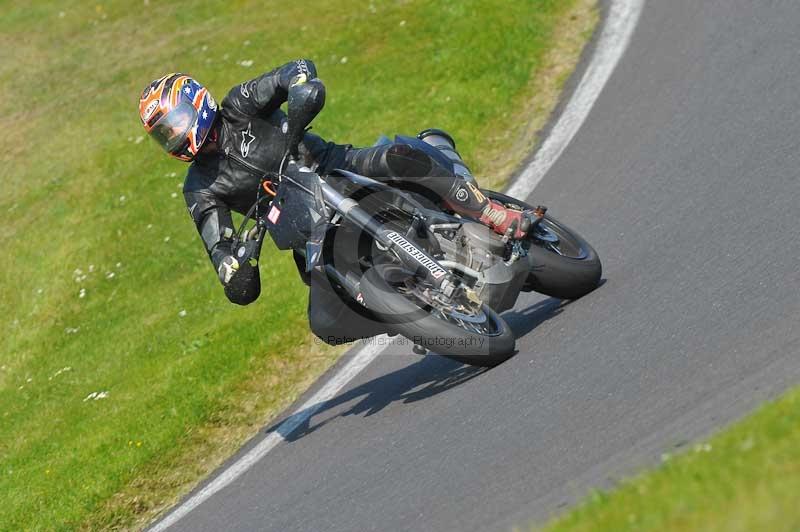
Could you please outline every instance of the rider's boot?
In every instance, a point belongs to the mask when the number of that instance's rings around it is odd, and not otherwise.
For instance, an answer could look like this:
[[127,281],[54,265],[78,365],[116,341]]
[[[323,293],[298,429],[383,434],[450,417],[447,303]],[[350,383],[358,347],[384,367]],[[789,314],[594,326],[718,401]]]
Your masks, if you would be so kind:
[[529,231],[532,221],[530,212],[507,207],[499,202],[486,198],[479,189],[468,167],[456,150],[455,143],[451,136],[442,130],[434,129],[429,129],[419,133],[418,138],[438,149],[453,162],[455,173],[464,180],[456,183],[445,197],[445,202],[451,209],[460,214],[469,216],[488,226],[499,234],[517,239],[524,238]]
[[459,214],[468,216],[477,220],[501,235],[514,239],[520,239],[525,237],[530,229],[532,221],[532,216],[531,212],[508,207],[497,201],[485,197],[478,187],[470,181],[465,181],[460,183],[456,183],[451,191],[445,198],[445,204]]
[[486,225],[501,235],[516,239],[523,238],[527,233],[531,224],[530,212],[509,208],[498,202],[487,198],[480,191],[468,168],[456,150],[452,138],[442,130],[428,129],[419,134],[418,138],[440,150],[454,164],[452,169],[445,168],[423,151],[405,144],[394,143],[368,148],[348,151],[345,164],[361,175],[398,179],[430,192],[442,199],[446,206],[459,214],[473,218]]
[[521,239],[527,236],[532,224],[532,216],[531,212],[512,208],[504,205],[494,200],[490,200],[478,219],[482,223],[488,226],[499,234],[506,235],[514,239]]

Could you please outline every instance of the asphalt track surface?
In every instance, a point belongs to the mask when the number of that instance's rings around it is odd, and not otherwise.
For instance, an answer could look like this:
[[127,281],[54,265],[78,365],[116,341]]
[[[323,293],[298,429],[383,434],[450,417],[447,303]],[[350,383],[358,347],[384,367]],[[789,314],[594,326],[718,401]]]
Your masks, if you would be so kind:
[[[692,0],[648,1],[631,43],[579,132],[536,189],[532,202],[542,203],[596,246],[604,263],[604,284],[590,295],[569,304],[529,293],[505,317],[519,336],[517,356],[489,372],[467,367],[440,357],[410,355],[410,345],[390,348],[256,465],[177,522],[170,530],[389,531],[509,530],[513,526],[540,522],[578,500],[591,488],[605,487],[745,414],[756,405],[800,381],[800,105],[800,5],[796,1]],[[275,424],[244,448],[243,453],[269,434]]]

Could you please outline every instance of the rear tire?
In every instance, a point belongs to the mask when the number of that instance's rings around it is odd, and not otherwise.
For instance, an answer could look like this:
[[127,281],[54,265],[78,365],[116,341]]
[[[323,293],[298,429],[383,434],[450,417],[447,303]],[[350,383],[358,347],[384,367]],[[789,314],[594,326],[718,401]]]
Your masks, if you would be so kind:
[[485,318],[485,324],[492,334],[482,334],[468,330],[434,315],[435,309],[420,307],[421,301],[401,293],[387,279],[391,278],[392,270],[403,270],[396,265],[376,265],[367,271],[362,278],[360,286],[365,305],[382,321],[391,332],[397,333],[432,351],[465,364],[484,367],[493,367],[510,358],[515,352],[515,336],[503,319],[485,305],[481,305],[482,314]]
[[[583,241],[590,252],[586,258],[578,259],[561,256],[540,246],[532,245],[529,251],[530,260],[533,265],[525,284],[524,289],[533,291],[561,299],[577,299],[589,293],[599,286],[602,273],[602,266],[595,250]],[[546,217],[545,221],[558,223],[555,219]],[[572,233],[575,238],[582,240],[577,234]]]
[[[560,255],[533,237],[528,254],[528,259],[532,267],[523,289],[527,291],[533,291],[556,298],[569,300],[579,298],[598,288],[602,274],[602,266],[598,254],[590,244],[577,233],[547,214],[540,224],[553,234],[561,235],[570,248],[569,256]],[[534,209],[531,205],[500,193],[484,190],[484,194],[488,197],[506,204],[514,204],[526,209]]]

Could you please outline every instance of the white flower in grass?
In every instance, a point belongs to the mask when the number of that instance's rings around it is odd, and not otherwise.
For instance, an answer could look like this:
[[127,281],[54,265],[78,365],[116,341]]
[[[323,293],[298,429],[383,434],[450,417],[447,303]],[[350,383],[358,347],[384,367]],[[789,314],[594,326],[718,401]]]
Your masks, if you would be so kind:
[[169,242],[171,238],[170,236],[166,236],[164,239],[165,244],[166,243]]
[[89,394],[86,398],[84,398],[83,402],[86,402],[90,400],[95,400],[95,401],[103,399],[108,397],[109,393],[108,391],[103,391],[99,392],[93,392]]
[[406,21],[405,20],[401,20],[399,24],[399,26],[404,27],[406,25]]
[[243,43],[244,46],[249,46],[250,44],[250,40],[245,40]]
[[65,333],[68,334],[75,334],[81,329],[78,327],[68,327],[66,328],[65,329]]
[[239,64],[243,67],[248,68],[252,66],[254,62],[253,60],[243,60],[238,63]]
[[52,376],[47,379],[51,381],[53,380],[53,378],[57,377],[63,373],[67,372],[72,370],[72,368],[68,366],[67,366],[56,371]]
[[187,311],[185,310],[181,310],[178,314],[178,316],[182,318],[187,316]]
[[88,268],[89,273],[93,273],[95,268],[96,267],[92,264],[90,264]]
[[43,289],[42,288],[38,288],[36,293],[40,295],[43,293]]
[[347,56],[343,56],[340,61],[341,64],[346,64],[348,62],[348,58]]
[[699,444],[695,444],[693,449],[695,453],[705,452],[709,452],[713,449],[712,448],[711,444],[707,443],[697,443]]
[[200,50],[204,52],[208,50],[208,46],[207,45],[203,45]]
[[171,195],[172,198],[177,198],[178,194],[176,192],[172,192]]
[[64,11],[60,11],[58,15],[60,19],[61,18],[64,18],[66,14],[65,13]]
[[114,278],[115,277],[115,273],[113,272],[109,272],[106,274],[106,278],[109,279],[109,280]]
[[124,203],[126,201],[126,197],[125,195],[121,195],[119,198],[119,202],[122,203]]
[[142,136],[138,136],[135,140],[135,144],[140,144],[144,139],[144,137]]
[[85,298],[86,294],[87,293],[85,288],[81,288],[78,297],[81,299]]
[[170,177],[176,177],[177,175],[177,173],[175,172],[171,172],[170,175]]
[[122,267],[122,263],[121,262],[117,262],[115,265],[116,268],[120,268]]
[[146,230],[147,228],[148,230],[153,228],[153,224],[149,224],[146,226]]

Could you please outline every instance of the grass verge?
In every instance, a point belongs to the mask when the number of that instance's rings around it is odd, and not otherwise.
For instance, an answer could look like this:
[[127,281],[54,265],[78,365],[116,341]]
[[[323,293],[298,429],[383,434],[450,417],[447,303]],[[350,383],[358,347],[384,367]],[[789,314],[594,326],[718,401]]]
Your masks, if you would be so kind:
[[74,0],[28,2],[4,1],[0,45],[0,127],[5,133],[0,189],[0,242],[9,265],[0,272],[0,495],[0,530],[138,528],[184,493],[290,402],[335,360],[340,351],[313,344],[304,318],[308,293],[297,278],[291,257],[267,245],[262,262],[264,294],[259,302],[244,309],[227,304],[185,210],[179,189],[186,166],[166,158],[142,133],[135,109],[140,91],[149,80],[170,71],[186,71],[205,83],[219,99],[233,85],[298,56],[314,58],[328,89],[327,107],[315,123],[315,131],[334,141],[369,145],[379,133],[413,133],[431,125],[452,131],[476,175],[487,175],[496,186],[524,154],[534,132],[554,107],[559,89],[575,64],[596,18],[593,0],[503,0],[282,2],[272,1],[132,3],[115,0],[90,4]]
[[595,493],[582,505],[543,528],[548,532],[569,531],[717,531],[735,532],[764,531],[800,531],[800,510],[797,504],[800,491],[800,388],[796,388],[774,402],[766,404],[753,414],[705,442],[698,443],[687,453],[673,457],[665,455],[659,468],[625,482],[619,488],[608,493]]

